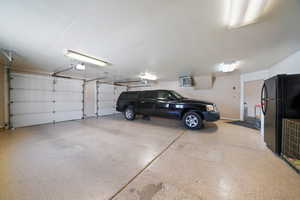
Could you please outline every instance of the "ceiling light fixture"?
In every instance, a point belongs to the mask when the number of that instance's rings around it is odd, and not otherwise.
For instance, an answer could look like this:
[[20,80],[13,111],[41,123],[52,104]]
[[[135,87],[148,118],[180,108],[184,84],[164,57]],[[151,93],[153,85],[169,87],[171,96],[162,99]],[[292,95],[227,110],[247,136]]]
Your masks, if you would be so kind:
[[77,64],[75,67],[76,70],[83,71],[85,70],[85,65],[83,64]]
[[110,63],[106,62],[91,56],[87,55],[71,50],[65,50],[64,55],[73,59],[81,61],[86,63],[90,63],[96,65],[104,67],[110,65]]
[[226,16],[226,23],[229,28],[236,28],[251,24],[256,22],[261,15],[263,14],[266,9],[269,0],[225,0],[227,1]]
[[226,73],[231,72],[232,72],[237,69],[237,68],[240,63],[239,61],[232,61],[234,62],[225,63],[221,63],[219,66],[219,71],[222,72]]
[[157,76],[149,73],[148,72],[144,72],[146,73],[142,73],[141,75],[138,76],[142,79],[147,80],[157,80]]

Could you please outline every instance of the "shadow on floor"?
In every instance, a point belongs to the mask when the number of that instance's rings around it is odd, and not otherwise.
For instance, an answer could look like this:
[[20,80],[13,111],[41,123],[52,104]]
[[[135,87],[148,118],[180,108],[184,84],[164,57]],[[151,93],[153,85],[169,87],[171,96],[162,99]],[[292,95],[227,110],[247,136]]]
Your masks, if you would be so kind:
[[204,126],[202,129],[198,130],[198,131],[202,133],[209,134],[217,132],[218,128],[217,124],[212,122],[206,122],[205,121]]
[[[143,118],[143,116],[137,116],[135,120],[133,122],[129,121],[127,122],[130,123],[137,123],[141,124],[157,126],[161,127],[168,128],[187,130],[184,126],[182,122],[182,121],[174,119],[170,119],[158,117],[151,117],[147,119]],[[203,128],[202,128],[199,130],[195,130],[192,132],[209,133],[213,133],[217,131],[219,129],[218,128],[217,124],[210,122],[205,122]],[[122,121],[127,120],[120,114],[115,114],[117,115],[112,115],[101,117],[105,119],[107,119],[119,121]]]
[[227,123],[235,125],[242,126],[248,128],[250,128],[256,130],[260,130],[259,126],[253,122],[245,121],[230,121],[232,122],[227,122]]

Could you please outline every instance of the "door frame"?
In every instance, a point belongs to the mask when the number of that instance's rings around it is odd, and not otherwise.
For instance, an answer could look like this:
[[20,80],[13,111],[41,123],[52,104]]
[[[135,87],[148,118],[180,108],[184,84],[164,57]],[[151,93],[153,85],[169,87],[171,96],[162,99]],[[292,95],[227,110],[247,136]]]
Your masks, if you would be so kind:
[[[250,73],[242,74],[240,77],[240,115],[240,120],[243,121],[244,119],[244,101],[245,97],[244,93],[245,89],[245,83],[247,82],[261,80],[267,80],[265,79],[269,78],[269,71],[267,70],[260,70],[262,71],[258,71]],[[261,127],[260,134],[263,138],[264,136],[264,117],[262,114],[261,119]]]

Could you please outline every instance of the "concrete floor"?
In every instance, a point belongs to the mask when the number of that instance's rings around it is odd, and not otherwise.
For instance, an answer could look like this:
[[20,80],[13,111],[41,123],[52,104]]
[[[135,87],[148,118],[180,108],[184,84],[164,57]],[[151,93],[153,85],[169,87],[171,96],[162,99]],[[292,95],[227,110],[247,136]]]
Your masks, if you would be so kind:
[[216,123],[209,123],[205,129],[198,131],[189,131],[183,128],[179,121],[153,118],[150,122],[140,119],[133,122],[125,121],[122,116],[117,115],[98,119],[92,119],[31,127],[17,129],[13,131],[0,134],[0,200],[96,200],[104,199],[127,200],[195,200],[203,199],[220,200],[232,199],[296,200],[300,200],[300,176],[267,149],[257,131],[228,124],[223,121]]

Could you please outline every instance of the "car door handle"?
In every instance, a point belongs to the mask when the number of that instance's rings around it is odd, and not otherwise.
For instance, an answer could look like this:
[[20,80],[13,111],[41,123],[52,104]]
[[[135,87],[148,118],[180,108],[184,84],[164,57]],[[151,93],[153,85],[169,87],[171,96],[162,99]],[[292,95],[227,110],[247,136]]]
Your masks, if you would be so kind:
[[145,103],[145,101],[141,101],[141,103]]

